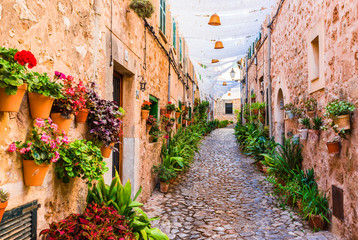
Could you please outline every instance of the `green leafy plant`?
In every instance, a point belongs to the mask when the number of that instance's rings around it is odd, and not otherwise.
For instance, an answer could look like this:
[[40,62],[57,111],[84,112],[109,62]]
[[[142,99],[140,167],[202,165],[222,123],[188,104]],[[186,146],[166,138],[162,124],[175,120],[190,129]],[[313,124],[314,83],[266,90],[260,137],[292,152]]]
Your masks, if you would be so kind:
[[134,10],[134,11],[139,17],[144,18],[150,18],[154,12],[154,7],[151,1],[149,0],[131,0],[130,7],[130,8]]
[[104,173],[108,171],[108,168],[106,167],[106,163],[103,159],[100,149],[89,141],[83,140],[76,140],[68,145],[66,148],[61,148],[59,154],[60,152],[60,157],[56,164],[55,170],[59,179],[62,179],[63,182],[68,183],[71,178],[80,177],[84,180],[89,184],[94,180],[99,180]]
[[174,179],[176,177],[176,173],[175,173],[174,169],[169,168],[164,165],[165,164],[161,164],[153,166],[152,170],[153,172],[154,173],[158,175],[160,182],[167,183],[169,183],[169,180]]
[[295,106],[295,108],[291,111],[293,115],[294,113],[294,116],[298,118],[302,116],[303,116],[303,111],[304,113],[303,109],[299,108],[296,108]]
[[310,118],[306,117],[302,119],[301,118],[300,122],[304,127],[306,129],[311,129],[311,122]]
[[294,104],[290,103],[288,105],[287,103],[284,107],[285,110],[287,111],[291,111],[295,108]]
[[256,103],[252,103],[250,107],[251,107],[252,110],[256,109],[258,110],[265,109],[266,105],[266,103],[264,102],[260,102],[262,103],[258,102]]
[[170,102],[168,102],[167,106],[166,104],[166,109],[169,111],[175,111],[176,109],[175,104],[173,104]]
[[157,124],[152,125],[152,127],[150,131],[149,130],[149,134],[152,138],[153,137],[154,140],[156,140],[163,135],[163,133],[160,128],[159,124],[155,123]]
[[10,196],[8,192],[7,191],[0,188],[0,203],[4,203],[8,201]]
[[337,100],[327,104],[326,109],[326,116],[332,119],[334,119],[338,116],[344,115],[348,115],[349,114],[355,110],[355,105],[352,103],[345,101],[341,101]]
[[251,96],[251,98],[256,98],[256,94],[254,93],[252,93]]
[[131,198],[132,194],[131,184],[129,180],[123,187],[119,177],[118,173],[115,174],[117,175],[113,178],[110,186],[105,184],[103,177],[88,191],[87,202],[88,204],[92,204],[96,203],[101,205],[112,206],[117,210],[119,215],[125,216],[125,219],[129,221],[129,225],[133,230],[134,237],[138,240],[169,240],[166,234],[162,232],[157,228],[152,228],[150,222],[159,218],[157,217],[153,218],[149,218],[144,211],[140,207],[144,205],[136,200],[139,196],[141,192],[142,188],[141,187],[135,195],[133,199]]
[[28,83],[28,91],[44,95],[44,96],[51,97],[55,99],[58,99],[62,97],[62,89],[63,85],[60,83],[50,81],[48,76],[47,73],[42,74],[35,72],[33,73],[34,77],[27,81]]
[[115,239],[130,240],[134,239],[134,236],[129,225],[129,221],[125,219],[125,217],[119,214],[117,210],[111,207],[94,204],[89,204],[86,208],[83,214],[72,214],[63,220],[59,221],[58,223],[54,222],[50,224],[50,228],[41,231],[40,236],[42,236],[46,239],[67,240],[90,239]]
[[313,125],[312,129],[316,130],[320,130],[323,125],[323,121],[322,117],[314,117],[313,120]]
[[308,99],[308,100],[304,102],[305,107],[307,111],[315,111],[317,108],[317,100],[315,99]]
[[32,74],[27,71],[27,67],[30,68],[36,66],[37,62],[35,58],[31,52],[24,51],[20,51],[20,52],[16,49],[11,48],[7,49],[3,47],[0,47],[0,88],[5,88],[5,93],[9,95],[15,95],[17,92],[17,87],[27,82],[27,80],[32,78]]

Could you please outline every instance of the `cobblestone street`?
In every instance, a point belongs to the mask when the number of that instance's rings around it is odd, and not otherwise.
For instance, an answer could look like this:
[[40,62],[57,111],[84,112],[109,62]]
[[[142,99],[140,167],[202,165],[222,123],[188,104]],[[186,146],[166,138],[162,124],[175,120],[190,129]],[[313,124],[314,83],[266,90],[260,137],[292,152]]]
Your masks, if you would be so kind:
[[257,171],[251,159],[240,153],[231,128],[217,129],[209,136],[204,139],[202,143],[200,154],[196,159],[188,173],[184,174],[171,186],[169,193],[163,194],[156,190],[148,201],[145,208],[151,217],[162,215],[161,220],[153,222],[153,227],[158,227],[166,233],[170,239],[303,239],[314,240],[335,239],[331,233],[324,231],[315,233],[309,229],[308,224],[292,211],[279,209],[275,198],[267,194],[272,191],[272,187],[265,180],[265,175]]

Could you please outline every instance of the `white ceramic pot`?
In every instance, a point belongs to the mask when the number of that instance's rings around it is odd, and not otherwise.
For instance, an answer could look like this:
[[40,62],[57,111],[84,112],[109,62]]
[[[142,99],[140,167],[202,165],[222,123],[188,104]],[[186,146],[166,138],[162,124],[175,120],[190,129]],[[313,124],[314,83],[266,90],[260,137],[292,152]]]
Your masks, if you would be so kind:
[[308,135],[308,129],[299,129],[298,132],[298,134],[301,140],[306,140]]

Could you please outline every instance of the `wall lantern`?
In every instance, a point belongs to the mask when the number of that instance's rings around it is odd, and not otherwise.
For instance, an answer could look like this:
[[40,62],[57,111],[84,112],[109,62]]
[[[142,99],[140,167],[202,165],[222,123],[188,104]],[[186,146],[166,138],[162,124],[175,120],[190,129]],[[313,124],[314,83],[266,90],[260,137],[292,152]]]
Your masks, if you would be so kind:
[[137,76],[142,79],[140,80],[139,84],[140,82],[140,89],[143,93],[146,89],[146,83],[147,85],[146,81],[145,81],[143,76],[141,75]]
[[280,101],[280,110],[284,110],[284,103],[282,98]]
[[254,63],[257,67],[257,57],[255,57],[254,59]]
[[208,24],[214,26],[219,26],[221,25],[220,18],[216,13],[211,16]]
[[220,61],[217,59],[212,59],[212,61],[211,63],[215,64],[213,63],[218,63]]
[[227,86],[227,84],[224,80],[223,85],[223,86]]
[[232,80],[234,80],[236,74],[233,68],[232,69],[230,73],[230,77],[231,75]]
[[221,41],[217,41],[216,40],[214,49],[223,49],[224,47],[222,42]]

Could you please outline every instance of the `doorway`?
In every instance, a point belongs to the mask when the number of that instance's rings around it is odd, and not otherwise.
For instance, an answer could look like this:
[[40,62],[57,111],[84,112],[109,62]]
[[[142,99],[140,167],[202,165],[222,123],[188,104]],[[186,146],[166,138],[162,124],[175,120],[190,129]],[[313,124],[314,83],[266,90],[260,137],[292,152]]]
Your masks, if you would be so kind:
[[[114,177],[116,172],[117,171],[122,182],[123,170],[123,134],[120,139],[120,143],[116,143],[115,148],[119,151],[113,151],[112,158],[112,177]],[[113,79],[113,99],[119,106],[123,108],[123,75],[120,74],[116,72],[114,72]],[[123,133],[123,123],[121,126]]]

